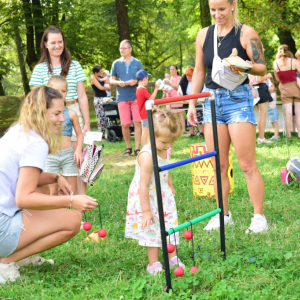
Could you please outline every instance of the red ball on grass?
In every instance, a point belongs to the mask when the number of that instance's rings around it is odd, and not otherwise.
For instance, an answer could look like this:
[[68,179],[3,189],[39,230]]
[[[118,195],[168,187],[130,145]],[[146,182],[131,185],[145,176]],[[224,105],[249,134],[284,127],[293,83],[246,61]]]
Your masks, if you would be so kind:
[[181,267],[176,267],[174,271],[174,274],[178,277],[180,277],[184,275],[184,269]]
[[107,231],[104,229],[100,229],[98,232],[98,236],[102,238],[103,238],[107,235]]
[[175,246],[172,244],[167,244],[167,252],[169,253],[173,253],[175,249]]
[[193,274],[194,276],[194,273],[198,271],[200,269],[198,267],[194,266],[193,267],[192,266],[190,270]]
[[188,240],[192,239],[193,235],[193,232],[189,230],[188,230],[184,232],[184,238]]
[[83,225],[83,229],[86,231],[87,231],[91,230],[92,226],[93,225],[89,222],[85,222]]

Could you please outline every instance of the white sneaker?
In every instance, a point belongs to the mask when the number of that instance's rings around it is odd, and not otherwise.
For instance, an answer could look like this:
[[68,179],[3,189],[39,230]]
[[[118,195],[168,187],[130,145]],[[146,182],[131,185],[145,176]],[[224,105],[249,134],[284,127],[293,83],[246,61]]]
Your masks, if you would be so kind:
[[20,274],[18,270],[19,266],[15,262],[11,262],[13,263],[5,264],[0,263],[0,283],[4,283],[8,280],[12,281],[13,283],[19,276],[20,278]]
[[[211,218],[211,219],[208,224],[204,227],[204,231],[205,230],[209,231],[218,229],[220,226],[219,214],[218,214]],[[224,216],[224,224],[233,225],[232,216],[231,212],[229,212],[229,216],[225,215]]]
[[264,215],[257,214],[256,213],[252,219],[251,217],[251,223],[250,227],[246,230],[246,234],[251,233],[259,233],[269,229],[266,219]]
[[19,267],[28,266],[28,265],[33,264],[35,266],[39,266],[46,262],[51,263],[49,264],[54,265],[54,261],[51,259],[47,260],[41,257],[36,254],[37,255],[33,255],[24,260],[21,260],[18,262],[17,263]]

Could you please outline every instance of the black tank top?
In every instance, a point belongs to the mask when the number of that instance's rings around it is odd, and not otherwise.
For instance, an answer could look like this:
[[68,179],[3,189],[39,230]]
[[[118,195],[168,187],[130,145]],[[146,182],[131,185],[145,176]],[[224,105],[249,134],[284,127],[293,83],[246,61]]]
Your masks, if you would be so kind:
[[[99,98],[106,97],[107,97],[107,94],[105,90],[101,90],[99,89],[94,85],[92,85],[92,87],[95,93],[95,97],[101,97]],[[97,79],[99,83],[103,86],[104,86],[104,81],[100,81]]]
[[[238,50],[238,56],[245,60],[250,60],[245,49],[242,46],[240,42],[240,33],[243,25],[242,23],[235,35],[235,27],[233,27],[226,37],[222,40],[224,38],[219,36],[219,40],[222,41],[220,46],[218,49],[218,55],[221,59],[226,58],[230,56],[234,47]],[[214,31],[215,25],[211,25],[208,29],[206,37],[203,46],[204,62],[207,68],[207,73],[206,80],[205,84],[207,88],[214,89],[223,88],[211,80],[213,79],[211,77],[212,70],[212,66],[214,55]],[[248,76],[242,84],[248,84],[249,82]]]

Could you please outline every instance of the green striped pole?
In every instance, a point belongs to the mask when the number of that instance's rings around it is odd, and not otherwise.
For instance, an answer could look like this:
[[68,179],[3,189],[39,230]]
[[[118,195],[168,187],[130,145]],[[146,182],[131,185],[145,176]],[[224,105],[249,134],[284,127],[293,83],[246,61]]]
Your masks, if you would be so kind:
[[195,224],[206,219],[216,215],[217,214],[221,212],[221,209],[219,208],[217,209],[199,217],[187,222],[180,225],[174,228],[172,228],[167,231],[167,235],[170,235],[183,229]]

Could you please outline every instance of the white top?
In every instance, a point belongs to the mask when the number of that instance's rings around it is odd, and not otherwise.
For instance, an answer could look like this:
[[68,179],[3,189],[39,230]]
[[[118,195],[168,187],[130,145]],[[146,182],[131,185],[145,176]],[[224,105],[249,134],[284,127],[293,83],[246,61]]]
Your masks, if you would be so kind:
[[[186,95],[191,95],[191,83],[189,80],[186,91]],[[184,95],[182,89],[180,85],[178,87],[177,93],[178,97],[180,95]]]
[[10,129],[0,140],[0,212],[12,217],[20,208],[16,206],[15,197],[16,187],[20,168],[27,166],[39,168],[41,172],[43,171],[48,153],[48,145],[42,137],[32,130],[27,134],[22,130],[20,125],[18,124]]
[[163,88],[168,90],[166,91],[169,93],[173,88],[173,87],[165,83],[165,81],[171,81],[171,79],[165,79],[167,78],[163,79]]

